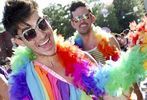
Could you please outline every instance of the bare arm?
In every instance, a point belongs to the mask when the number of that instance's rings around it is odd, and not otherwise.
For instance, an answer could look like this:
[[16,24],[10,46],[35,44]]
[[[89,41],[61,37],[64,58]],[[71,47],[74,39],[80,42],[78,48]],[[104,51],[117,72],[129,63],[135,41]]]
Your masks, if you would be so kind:
[[8,91],[8,85],[7,81],[3,75],[1,73],[0,76],[0,96],[5,100],[9,100]]
[[143,97],[141,92],[137,83],[136,83],[132,86],[135,88],[133,88],[135,93],[137,97],[137,100],[143,100]]

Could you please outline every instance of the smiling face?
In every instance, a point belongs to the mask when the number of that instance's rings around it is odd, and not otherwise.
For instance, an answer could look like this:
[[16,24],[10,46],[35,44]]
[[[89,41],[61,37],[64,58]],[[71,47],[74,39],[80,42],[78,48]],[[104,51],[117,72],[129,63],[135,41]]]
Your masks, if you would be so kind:
[[38,56],[50,56],[55,54],[56,50],[55,43],[53,35],[53,31],[51,27],[47,21],[47,20],[42,17],[37,13],[39,12],[34,12],[25,23],[20,23],[19,26],[18,33],[18,37],[20,37],[24,45],[25,45],[31,49],[33,50],[37,57]]
[[85,7],[80,7],[78,8],[74,11],[72,13],[73,19],[72,17],[71,23],[73,27],[74,28],[82,35],[86,34],[90,32],[92,23],[94,23],[95,19],[94,15]]

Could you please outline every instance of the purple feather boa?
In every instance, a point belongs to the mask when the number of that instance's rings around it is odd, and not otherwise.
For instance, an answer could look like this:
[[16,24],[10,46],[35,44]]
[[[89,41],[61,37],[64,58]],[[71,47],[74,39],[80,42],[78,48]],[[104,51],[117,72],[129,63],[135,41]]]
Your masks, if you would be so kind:
[[104,95],[105,93],[105,92],[104,88],[103,88],[99,86],[98,85],[98,84],[100,80],[101,79],[99,79],[95,77],[93,77],[97,74],[98,70],[97,71],[93,69],[99,69],[94,65],[90,65],[90,63],[89,62],[85,60],[81,60],[81,61],[74,64],[75,69],[73,74],[74,78],[74,84],[78,87],[83,89],[81,90],[83,90],[89,95],[95,95],[96,97],[100,97]]
[[11,74],[10,78],[9,79],[10,91],[9,89],[10,95],[10,100],[33,100],[28,87],[27,85],[26,78],[26,74],[25,69],[22,69],[18,72],[20,73]]

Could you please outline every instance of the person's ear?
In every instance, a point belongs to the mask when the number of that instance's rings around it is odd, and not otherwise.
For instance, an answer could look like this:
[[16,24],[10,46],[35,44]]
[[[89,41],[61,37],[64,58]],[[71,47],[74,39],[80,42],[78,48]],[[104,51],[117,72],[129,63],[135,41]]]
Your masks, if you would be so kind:
[[21,38],[18,38],[16,37],[15,36],[14,41],[17,45],[24,46],[24,43]]
[[90,14],[92,21],[92,23],[95,23],[96,19],[96,17],[92,14]]
[[75,30],[76,28],[75,27],[75,23],[71,20],[71,25]]

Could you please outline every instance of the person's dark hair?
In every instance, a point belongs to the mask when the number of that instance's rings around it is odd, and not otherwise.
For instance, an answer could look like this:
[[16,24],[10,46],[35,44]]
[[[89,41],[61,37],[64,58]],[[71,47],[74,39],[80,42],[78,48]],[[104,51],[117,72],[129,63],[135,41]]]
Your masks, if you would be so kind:
[[72,13],[73,12],[78,8],[80,7],[84,7],[88,8],[89,12],[91,12],[91,11],[87,6],[86,4],[80,1],[76,2],[73,2],[70,7],[69,10],[70,8],[70,14],[71,18],[73,18]]
[[4,26],[4,27],[6,30],[7,31],[14,37],[17,35],[18,27],[19,29],[18,24],[23,22],[29,18],[32,13],[33,12],[37,10],[38,9],[38,5],[35,1],[31,0],[7,0],[7,2],[5,4],[3,16],[2,22]]
[[126,35],[123,33],[119,34],[123,37]]
[[129,29],[124,29],[126,30],[123,30],[124,35],[127,35],[129,33]]
[[114,35],[115,37],[116,38],[120,37],[120,34],[116,34]]

